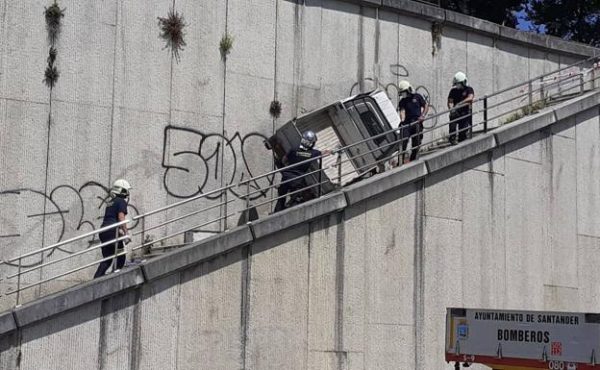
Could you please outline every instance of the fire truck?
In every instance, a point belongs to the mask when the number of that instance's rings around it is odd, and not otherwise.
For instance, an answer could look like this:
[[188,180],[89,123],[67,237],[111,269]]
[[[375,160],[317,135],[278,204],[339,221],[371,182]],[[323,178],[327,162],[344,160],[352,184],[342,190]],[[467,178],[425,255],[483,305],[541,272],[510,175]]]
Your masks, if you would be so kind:
[[468,367],[472,364],[483,364],[494,370],[532,370],[536,369],[577,370],[600,369],[600,314],[596,313],[493,310],[456,308],[448,308],[446,320],[446,336],[445,355],[446,361],[453,364],[454,368]]

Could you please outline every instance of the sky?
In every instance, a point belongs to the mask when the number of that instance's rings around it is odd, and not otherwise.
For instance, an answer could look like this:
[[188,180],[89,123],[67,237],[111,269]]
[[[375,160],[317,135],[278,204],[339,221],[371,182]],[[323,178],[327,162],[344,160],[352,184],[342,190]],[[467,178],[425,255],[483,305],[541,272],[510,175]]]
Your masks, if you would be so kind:
[[[530,31],[531,30],[532,22],[527,19],[527,15],[525,10],[522,10],[516,13],[517,17],[517,29],[526,31]],[[545,33],[545,28],[542,24],[542,26],[538,31],[541,33]]]

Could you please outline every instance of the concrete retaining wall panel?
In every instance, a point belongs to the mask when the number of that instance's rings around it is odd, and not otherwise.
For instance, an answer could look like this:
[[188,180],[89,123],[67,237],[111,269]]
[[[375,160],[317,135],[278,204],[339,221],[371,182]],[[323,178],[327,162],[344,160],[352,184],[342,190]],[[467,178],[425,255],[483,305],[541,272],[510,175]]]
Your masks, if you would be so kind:
[[17,363],[18,359],[19,349],[17,341],[17,333],[16,331],[3,336],[0,340],[0,369],[5,370],[11,370],[17,368]]
[[[160,31],[157,26],[157,17],[166,17],[173,1],[167,0],[156,1],[152,7],[148,7],[146,2],[142,0],[136,0],[120,4],[119,18],[120,26],[117,31],[115,89],[113,98],[115,103],[115,108],[120,107],[146,112],[169,113],[171,64],[170,51],[164,48],[165,42],[159,38]],[[119,123],[115,118],[115,129]]]
[[310,252],[308,242],[308,225],[304,224],[291,229],[286,235],[280,234],[258,240],[251,248],[252,255],[250,259],[249,307],[247,329],[247,340],[245,350],[245,363],[248,368],[283,369],[304,369],[306,365],[306,354],[308,350],[308,325],[309,273],[308,261]]
[[281,112],[279,118],[275,120],[275,130],[294,117],[298,116],[298,95],[300,79],[302,46],[303,36],[301,27],[303,7],[295,2],[281,1],[277,1],[276,6],[276,16],[277,22],[276,26],[275,71],[274,75],[276,83],[273,99],[279,101],[282,106]]
[[[377,76],[379,83],[379,88],[385,89],[389,83],[397,85],[400,80],[404,78],[399,76],[403,71],[398,71],[396,67],[400,62],[400,49],[405,44],[400,42],[400,38],[405,36],[400,34],[399,15],[388,11],[381,10],[378,12],[379,20],[379,34],[378,59],[373,78]],[[396,89],[392,85],[387,89],[388,97],[396,107],[398,99]]]
[[462,249],[461,242],[462,222],[435,217],[425,216],[424,225],[423,255],[424,257],[423,274],[425,278],[423,290],[421,294],[423,298],[423,327],[421,334],[423,346],[420,352],[426,354],[422,360],[420,367],[424,369],[438,369],[446,366],[443,356],[432,356],[427,354],[444,353],[444,336],[439,334],[445,332],[445,321],[446,307],[458,307],[462,306],[465,294],[470,294],[463,289],[463,283],[461,254],[456,252]]
[[[220,41],[225,32],[226,24],[226,2],[215,0],[207,1],[177,0],[174,7],[184,18],[186,24],[184,38],[186,45],[180,53],[180,61],[175,60],[173,64],[172,93],[172,110],[198,113],[204,115],[218,116],[222,115],[223,105],[224,66],[219,48]],[[202,121],[196,121],[194,127],[200,129],[205,129]],[[180,124],[179,120],[173,119],[173,124]],[[168,55],[168,50],[163,52]]]
[[[541,165],[517,159],[506,158],[506,230],[511,232],[506,232],[506,258],[507,296],[505,302],[506,308],[521,307],[527,307],[533,310],[543,308],[543,301],[544,267],[545,246],[547,241],[547,227],[544,215],[546,208],[544,200],[545,186]],[[527,192],[517,191],[513,189],[528,189]]]
[[96,368],[99,360],[98,345],[98,340],[100,332],[100,320],[101,302],[97,301],[57,316],[48,320],[37,323],[22,329],[21,348],[21,358],[20,369],[28,369],[35,370],[39,369],[58,370],[69,369]]
[[323,37],[322,8],[321,9],[322,0],[309,0],[305,2],[306,6],[302,7],[299,11],[298,17],[302,23],[300,26],[301,42],[299,57],[297,63],[299,63],[299,80],[297,109],[299,113],[310,111],[321,106],[321,88],[322,50],[321,46]]
[[127,368],[132,364],[135,351],[134,346],[137,339],[132,335],[135,331],[135,307],[138,297],[138,291],[131,291],[111,297],[103,301],[101,311],[99,341],[99,356],[98,369],[104,370],[115,369],[115,370]]
[[367,6],[362,6],[360,10],[360,31],[361,29],[359,48],[359,63],[358,78],[364,78],[370,76],[377,76],[379,69],[377,63],[379,59],[379,52],[381,49],[381,40],[378,29],[377,13],[375,9]]
[[366,217],[367,201],[345,209],[345,224],[344,228],[345,234],[344,264],[343,297],[344,306],[342,331],[343,335],[343,344],[341,350],[348,352],[364,352],[366,348],[365,340],[366,336],[367,296],[367,278],[365,269],[367,244],[366,233],[363,231],[367,229]]
[[309,369],[321,363],[324,367],[336,358],[323,354],[327,352],[332,353],[337,350],[342,350],[337,346],[344,341],[340,336],[340,329],[343,324],[344,303],[341,294],[344,290],[343,281],[345,274],[343,259],[345,254],[344,235],[345,228],[341,214],[334,214],[317,220],[311,223],[310,245],[315,247],[310,250],[309,295],[308,331]]
[[410,303],[414,297],[414,253],[417,235],[418,220],[414,217],[417,211],[416,207],[417,187],[413,184],[407,184],[399,189],[385,193],[374,199],[368,201],[366,216],[366,225],[378,225],[380,232],[365,232],[365,263],[367,302],[367,312],[366,319],[369,324],[404,325],[414,325],[414,307]]
[[139,327],[133,335],[137,340],[137,347],[138,353],[135,359],[133,368],[177,369],[177,357],[178,335],[180,315],[180,274],[174,274],[152,282],[142,287],[141,298],[139,305]]
[[307,370],[335,370],[340,369],[340,363],[343,369],[346,364],[346,357],[344,353],[340,353],[317,351],[309,351],[308,356],[308,361]]
[[242,286],[244,280],[243,269],[244,263],[242,250],[239,249],[181,272],[180,317],[178,334],[177,365],[178,369],[196,369],[200,368],[225,369],[241,368],[243,352],[243,325],[241,318],[245,309]]
[[472,170],[488,172],[501,175],[504,175],[505,171],[505,162],[504,147],[502,146],[494,149],[490,152],[483,153],[465,160],[463,163],[463,169],[468,170]]
[[[495,69],[496,91],[497,91],[526,82],[529,78],[529,52],[527,47],[508,43],[504,41],[496,41],[496,58]],[[503,104],[495,109],[490,109],[489,118],[495,117],[499,115],[523,106],[528,103],[527,97],[517,97],[527,92],[527,84],[523,87],[507,91],[498,95],[489,101],[489,105],[495,105],[514,98],[515,99]],[[492,123],[492,127],[505,122],[510,118],[511,113],[503,115]]]
[[577,148],[575,140],[555,135],[546,138],[546,148],[545,154],[549,157],[544,159],[544,169],[547,173],[544,177],[548,179],[550,224],[548,229],[549,235],[546,255],[552,261],[546,266],[547,276],[546,284],[556,286],[577,288],[579,283],[577,263],[577,191],[572,191],[578,187],[577,180]]
[[600,277],[600,271],[596,268],[600,262],[600,238],[588,236],[578,235],[578,267],[579,271],[589,273],[586,277],[580,275],[579,282],[579,300],[580,304],[579,309],[585,312],[595,312],[600,302],[600,286],[596,283]]
[[462,165],[458,164],[443,169],[428,176],[425,180],[425,215],[457,220],[462,220],[463,215],[462,206]]
[[[62,26],[57,45],[57,64],[60,74],[58,81],[52,93],[53,99],[63,101],[107,107],[111,107],[114,80],[115,42],[118,17],[118,2],[113,0],[100,2],[86,3],[74,0],[62,0],[57,4],[65,10],[65,15],[62,19]],[[40,6],[38,17],[40,28],[44,27],[43,8]],[[43,78],[43,65],[39,65],[39,72],[35,75]]]
[[43,81],[44,77],[44,71],[46,67],[49,47],[45,28],[44,7],[48,6],[46,1],[38,0],[29,0],[5,5],[3,16],[4,39],[2,43],[3,47],[3,69],[0,75],[0,90],[3,97],[30,102],[43,103],[48,102],[49,90],[45,88]]
[[228,3],[227,30],[234,38],[233,48],[227,62],[228,71],[240,74],[266,79],[272,79],[274,74],[275,38],[276,21],[275,0],[233,0]]
[[580,113],[577,117],[576,136],[577,152],[577,226],[579,234],[591,236],[600,237],[600,223],[598,223],[598,217],[600,206],[600,176],[599,172],[600,160],[600,127],[597,108]]
[[369,324],[367,327],[367,350],[364,355],[367,366],[358,368],[381,369],[390,369],[394,368],[403,369],[415,369],[414,342],[414,327],[410,326],[381,323],[382,324]]
[[506,289],[505,260],[505,215],[504,210],[506,190],[504,176],[497,174],[472,170],[463,173],[462,202],[463,218],[462,229],[461,250],[463,285],[465,292],[462,305],[466,307],[498,308],[503,306]]
[[521,137],[516,140],[507,143],[504,148],[506,157],[505,161],[509,159],[515,159],[534,163],[541,164],[542,160],[542,138],[543,136],[541,132],[537,131],[528,135]]
[[[320,72],[321,78],[321,99],[318,105],[325,105],[331,102],[348,96],[348,92],[355,82],[359,82],[364,76],[364,53],[361,49],[361,26],[360,7],[354,4],[332,0],[323,0],[322,4],[321,33],[321,68]],[[341,39],[336,35],[343,34],[347,36]]]
[[580,306],[579,301],[579,289],[571,287],[548,285],[544,285],[544,310],[561,311],[578,311]]

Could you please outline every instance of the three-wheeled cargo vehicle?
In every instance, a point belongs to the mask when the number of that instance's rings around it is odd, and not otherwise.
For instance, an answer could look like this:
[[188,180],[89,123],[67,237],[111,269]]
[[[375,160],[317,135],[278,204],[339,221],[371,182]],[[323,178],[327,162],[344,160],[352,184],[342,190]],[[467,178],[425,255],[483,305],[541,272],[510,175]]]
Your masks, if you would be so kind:
[[303,131],[311,130],[316,133],[318,140],[316,146],[319,150],[331,150],[338,154],[324,157],[322,163],[323,173],[318,172],[319,165],[315,162],[309,172],[317,172],[306,177],[307,186],[315,185],[313,191],[315,196],[330,192],[337,186],[341,186],[365,177],[383,167],[380,161],[398,149],[396,134],[391,129],[399,127],[400,118],[395,108],[385,92],[381,89],[340,100],[316,110],[293,119],[276,131],[274,135],[267,140],[265,144],[273,153],[277,167],[281,167],[281,160],[286,153],[299,146]]

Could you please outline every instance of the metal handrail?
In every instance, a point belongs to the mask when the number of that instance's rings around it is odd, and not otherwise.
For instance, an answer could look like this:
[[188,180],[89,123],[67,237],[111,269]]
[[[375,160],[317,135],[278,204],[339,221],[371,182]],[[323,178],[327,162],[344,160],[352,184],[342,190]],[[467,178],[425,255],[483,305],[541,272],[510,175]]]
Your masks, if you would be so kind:
[[[339,160],[330,166],[302,174],[299,178],[322,173],[332,168],[338,167],[338,179],[340,184],[343,177],[353,173],[361,174],[361,170],[366,167],[373,167],[416,149],[414,148],[396,151],[391,154],[346,173],[341,173],[341,165],[389,146],[397,145],[417,135],[423,135],[440,129],[467,116],[466,115],[435,126],[410,136],[397,139],[357,155],[349,156],[341,161],[340,153],[351,154],[348,150],[354,147],[394,133],[401,128],[393,128],[387,131],[358,141],[310,159],[288,166],[244,179],[235,184],[230,184],[150,211],[112,225],[106,226],[4,261],[0,261],[0,265],[19,261],[19,271],[0,280],[18,278],[17,290],[7,294],[13,294],[29,288],[84,269],[103,261],[107,261],[128,253],[180,235],[191,230],[225,220],[229,217],[249,211],[251,195],[263,193],[279,185],[271,183],[265,187],[250,190],[250,184],[259,180],[310,162],[337,155]],[[21,265],[22,259],[36,255],[139,220],[142,222],[142,230],[132,233],[131,237],[141,236],[141,244],[121,252],[116,247],[114,255],[23,287],[20,286],[20,276],[56,263],[62,262],[91,251],[129,238],[129,236],[122,236],[81,251],[22,270]],[[546,77],[597,59],[599,57],[592,57],[550,72],[474,100],[470,106],[483,102],[483,109],[473,110],[468,114],[473,116],[483,113],[484,119],[468,128],[456,130],[456,134],[465,130],[471,130],[475,127],[483,125],[486,132],[488,122],[532,105],[532,94],[549,90],[551,86],[559,86],[566,81],[580,76],[580,85],[558,91],[559,96],[572,89],[580,88],[583,93],[585,83],[593,82],[593,89],[597,88],[595,82],[600,76],[584,83],[583,76],[595,69],[590,69],[571,74],[565,77],[559,76],[547,84],[542,80]],[[144,240],[144,234],[149,231],[160,228],[192,216],[220,207],[225,207],[224,215],[184,229],[155,240],[148,241]],[[151,216],[219,193],[224,201],[165,221],[149,227],[145,227],[146,219]],[[490,110],[522,98],[529,95],[529,104],[512,109],[492,118],[488,118],[487,114]],[[257,207],[272,203],[283,198],[324,184],[336,178],[335,177],[290,192],[283,196],[279,196],[251,205]],[[504,100],[494,105],[487,105],[489,99],[524,86],[528,87],[527,92]],[[246,186],[246,193],[241,195],[241,199],[227,199],[228,192],[233,189],[239,189]],[[450,109],[427,116],[422,122],[429,121],[447,114],[461,107],[457,106]],[[238,210],[227,212],[227,205],[244,200],[245,204]],[[417,150],[427,145],[439,142],[440,138],[419,144]],[[533,90],[533,81],[541,80],[540,87]],[[295,179],[279,181],[280,185]],[[414,122],[408,125],[418,124]]]

